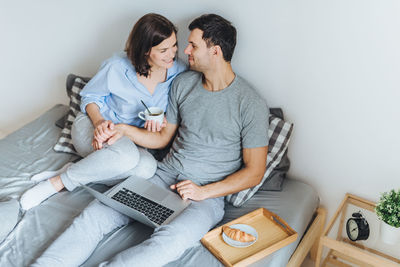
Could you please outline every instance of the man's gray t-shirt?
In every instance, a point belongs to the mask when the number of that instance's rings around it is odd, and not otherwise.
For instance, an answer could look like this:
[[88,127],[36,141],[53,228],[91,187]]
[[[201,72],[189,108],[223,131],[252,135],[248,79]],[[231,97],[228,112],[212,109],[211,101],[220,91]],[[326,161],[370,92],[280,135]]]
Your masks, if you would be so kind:
[[242,149],[268,146],[268,120],[269,110],[266,103],[246,81],[237,75],[231,84],[221,91],[212,92],[205,89],[202,84],[202,73],[189,71],[179,75],[174,81],[171,88],[166,116],[169,123],[179,125],[178,132],[170,151],[159,167],[177,171],[179,180],[189,179],[197,184],[202,185],[221,180],[240,169],[242,165]]

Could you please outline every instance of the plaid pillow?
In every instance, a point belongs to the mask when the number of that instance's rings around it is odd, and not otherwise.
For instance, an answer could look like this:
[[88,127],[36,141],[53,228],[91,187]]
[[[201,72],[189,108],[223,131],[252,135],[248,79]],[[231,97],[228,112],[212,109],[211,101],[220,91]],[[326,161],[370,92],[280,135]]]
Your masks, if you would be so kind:
[[265,172],[261,182],[256,186],[225,197],[226,201],[237,207],[242,205],[255,194],[258,190],[269,177],[272,172],[276,166],[278,166],[288,147],[289,142],[293,127],[293,124],[286,122],[283,120],[270,114],[269,119],[269,128],[268,132],[269,140],[266,171]]
[[67,78],[67,94],[70,99],[69,107],[69,111],[65,116],[65,120],[63,129],[62,129],[60,137],[58,141],[54,147],[54,150],[58,152],[63,152],[77,154],[77,153],[72,143],[71,136],[71,130],[72,124],[75,118],[80,111],[80,105],[81,99],[80,92],[89,80],[89,78],[85,78],[71,74]]

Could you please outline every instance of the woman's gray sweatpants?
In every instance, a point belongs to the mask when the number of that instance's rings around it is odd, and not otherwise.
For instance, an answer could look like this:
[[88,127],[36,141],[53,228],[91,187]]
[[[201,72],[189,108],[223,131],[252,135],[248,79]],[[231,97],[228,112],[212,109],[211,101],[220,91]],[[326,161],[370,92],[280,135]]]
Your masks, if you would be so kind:
[[88,116],[80,112],[73,123],[71,133],[74,146],[78,154],[84,158],[72,165],[65,172],[60,175],[62,181],[67,190],[71,191],[81,184],[87,184],[91,182],[102,182],[111,185],[130,175],[134,175],[143,178],[149,178],[153,176],[157,167],[157,162],[151,154],[146,150],[140,147],[138,148],[128,137],[123,137],[111,146],[107,145],[100,150],[94,151],[92,144],[93,134],[94,128]]
[[[136,266],[143,267],[162,266],[170,262],[178,259],[183,254],[185,250],[193,246],[214,226],[221,220],[224,214],[224,199],[222,197],[195,202],[195,201],[176,218],[167,225],[156,228],[150,238],[139,244],[119,253],[108,261],[101,263],[100,266]],[[90,256],[98,244],[106,234],[116,229],[129,223],[132,219],[106,206],[95,200],[75,219],[70,227],[60,236],[52,244],[32,266],[79,266]],[[169,185],[177,183],[177,174],[172,172],[168,172],[158,168],[156,173],[149,181],[169,189]]]

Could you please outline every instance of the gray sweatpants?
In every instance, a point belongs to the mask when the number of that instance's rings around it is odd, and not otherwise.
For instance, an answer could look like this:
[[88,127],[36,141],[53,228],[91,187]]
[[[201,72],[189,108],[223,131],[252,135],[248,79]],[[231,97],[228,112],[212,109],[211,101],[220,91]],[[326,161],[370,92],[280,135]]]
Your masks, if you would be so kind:
[[106,146],[100,150],[95,151],[91,145],[92,141],[94,128],[88,116],[84,115],[83,113],[79,113],[72,126],[72,141],[76,150],[84,158],[76,163],[71,165],[65,172],[60,175],[61,179],[67,190],[72,191],[80,184],[86,184],[92,182],[102,182],[110,185],[116,183],[122,179],[132,175],[144,178],[149,178],[153,176],[157,167],[157,162],[151,154],[143,148],[136,146],[128,137],[123,137],[111,146]]
[[[183,254],[185,250],[193,246],[214,226],[221,220],[224,214],[224,201],[222,197],[197,202],[193,201],[191,205],[183,211],[180,215],[167,225],[156,228],[150,238],[137,245],[127,249],[121,252],[108,261],[101,263],[100,266],[150,266],[162,266],[172,261],[176,260]],[[128,224],[132,219],[95,200],[75,219],[70,227],[56,239],[36,261],[32,266],[79,266],[90,256],[98,244],[106,234],[121,226]],[[149,181],[166,188],[177,182],[175,173],[164,171],[158,168],[156,173]]]

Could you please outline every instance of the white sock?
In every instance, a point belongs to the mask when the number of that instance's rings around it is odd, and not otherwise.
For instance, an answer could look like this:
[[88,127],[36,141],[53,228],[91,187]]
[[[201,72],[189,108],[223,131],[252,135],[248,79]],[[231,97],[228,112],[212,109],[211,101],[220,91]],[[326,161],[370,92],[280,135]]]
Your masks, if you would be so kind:
[[27,210],[31,208],[36,206],[54,194],[58,192],[57,191],[53,186],[50,181],[51,180],[47,180],[39,183],[25,192],[22,196],[20,200],[20,202],[22,209]]
[[69,166],[73,164],[72,162],[68,162],[68,163],[64,165],[61,169],[54,171],[44,171],[33,176],[31,178],[32,181],[40,182],[41,181],[46,180],[53,177],[57,176],[66,171],[66,170]]

